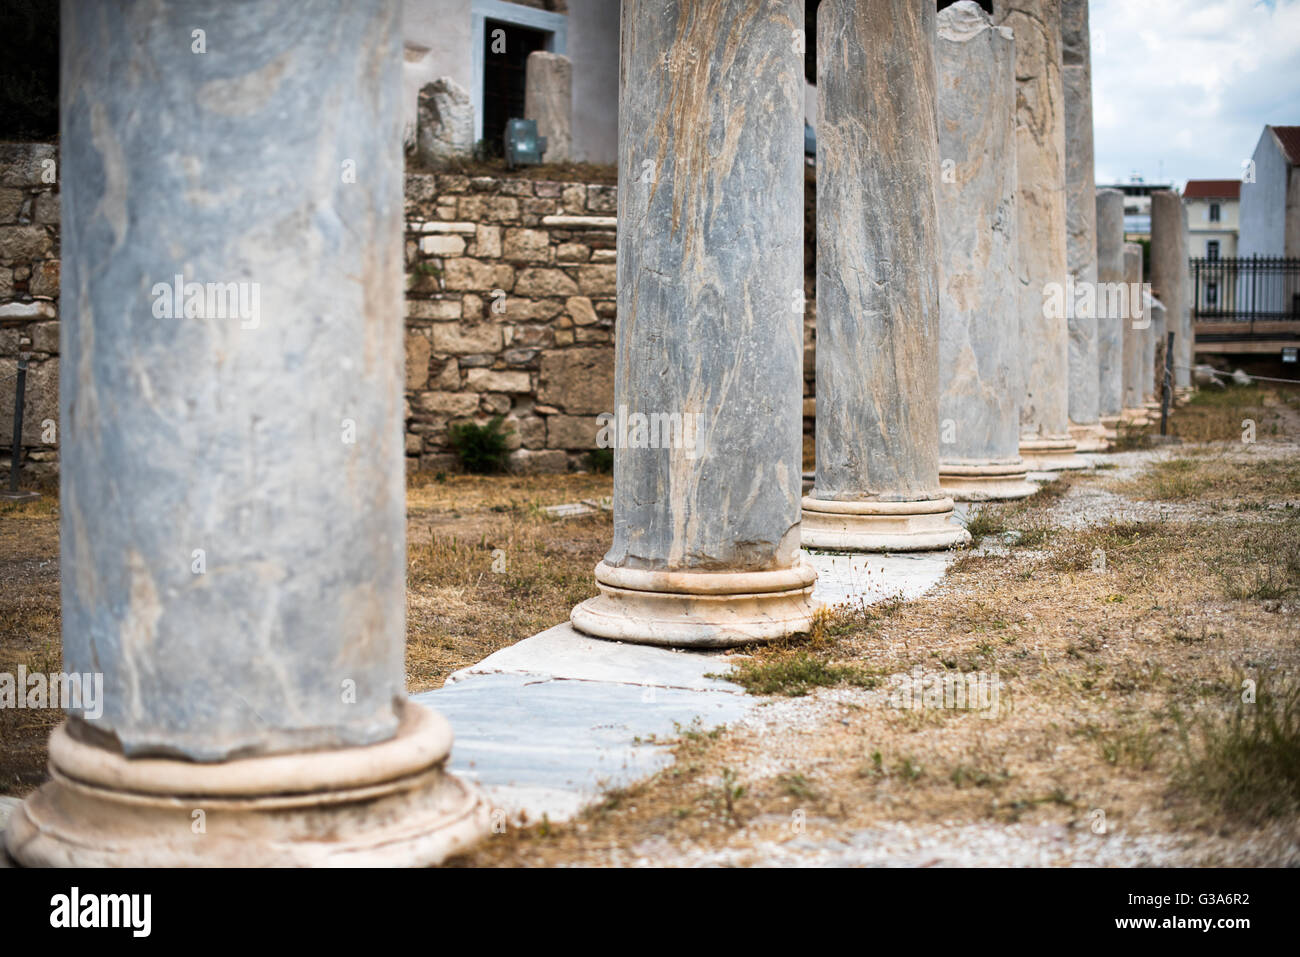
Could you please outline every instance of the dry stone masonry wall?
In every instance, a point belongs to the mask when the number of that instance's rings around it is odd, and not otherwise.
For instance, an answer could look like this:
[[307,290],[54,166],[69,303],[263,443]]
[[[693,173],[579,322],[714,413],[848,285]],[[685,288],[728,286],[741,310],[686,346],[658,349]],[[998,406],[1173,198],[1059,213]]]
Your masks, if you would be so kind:
[[57,461],[58,377],[59,329],[58,325],[60,196],[57,181],[57,148],[50,144],[0,144],[0,444],[7,469],[19,355],[29,354],[22,442],[27,468],[35,472],[51,472]]
[[597,415],[613,409],[613,349],[616,285],[615,257],[617,192],[614,186],[440,174],[407,175],[407,467],[440,469],[456,462],[447,441],[448,426],[459,421],[485,422],[500,414],[511,431],[511,467],[521,471],[561,471],[581,464],[587,451],[596,447]]
[[[483,424],[499,414],[509,430],[510,467],[519,471],[560,471],[587,466],[586,454],[596,447],[599,413],[613,411],[617,186],[604,184],[413,172],[406,175],[406,453],[408,470],[453,468],[458,460],[448,442],[448,425],[466,420]],[[23,444],[27,470],[49,473],[57,466],[59,318],[59,185],[45,180],[56,173],[57,148],[54,144],[0,143],[0,451],[7,461],[19,350],[29,353]],[[805,367],[805,429],[811,432],[814,358],[812,328],[815,302],[808,301]]]

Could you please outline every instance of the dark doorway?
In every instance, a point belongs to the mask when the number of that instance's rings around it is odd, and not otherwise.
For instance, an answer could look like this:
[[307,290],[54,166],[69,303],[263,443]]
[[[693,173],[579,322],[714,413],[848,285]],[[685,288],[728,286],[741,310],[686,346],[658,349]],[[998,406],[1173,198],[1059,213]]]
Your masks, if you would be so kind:
[[548,33],[493,20],[486,20],[484,34],[483,141],[494,156],[503,154],[503,136],[508,119],[524,117],[526,61],[530,53],[547,48]]

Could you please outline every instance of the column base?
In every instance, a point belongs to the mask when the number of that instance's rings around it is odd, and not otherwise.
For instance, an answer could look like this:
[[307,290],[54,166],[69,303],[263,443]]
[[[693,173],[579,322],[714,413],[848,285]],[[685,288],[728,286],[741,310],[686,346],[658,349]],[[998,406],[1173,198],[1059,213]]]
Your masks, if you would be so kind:
[[940,463],[939,477],[941,489],[954,500],[975,502],[982,501],[1023,499],[1037,491],[1037,486],[1026,481],[1027,469],[1025,462],[1021,460],[1015,463],[974,465]]
[[1129,427],[1141,427],[1152,423],[1147,409],[1138,407],[1139,408],[1125,408],[1122,419]]
[[754,572],[699,572],[661,571],[613,567],[602,561],[594,571],[601,594],[580,604],[571,612],[571,622],[578,631],[597,637],[636,643],[675,647],[729,647],[771,641],[810,630],[814,608],[811,595],[817,572],[803,559],[789,569]]
[[1075,441],[1076,452],[1104,452],[1109,450],[1109,444],[1105,439],[1105,429],[1099,421],[1093,424],[1071,424],[1069,428],[1070,436]]
[[407,701],[395,738],[369,746],[243,758],[216,764],[160,758],[134,759],[73,739],[65,722],[50,736],[50,781],[12,813],[5,836],[8,853],[25,866],[130,867],[430,866],[473,845],[489,831],[489,809],[476,789],[443,769],[453,738],[447,720],[428,708]]
[[804,547],[838,551],[894,552],[941,550],[967,543],[972,539],[966,529],[951,522],[954,501],[950,498],[899,502],[866,501],[862,502],[825,500],[806,495],[802,501],[801,541]]
[[1069,438],[1057,439],[1021,439],[1019,446],[1020,454],[1031,471],[1057,471],[1086,469],[1091,467],[1091,463],[1075,454],[1077,447],[1075,442]]

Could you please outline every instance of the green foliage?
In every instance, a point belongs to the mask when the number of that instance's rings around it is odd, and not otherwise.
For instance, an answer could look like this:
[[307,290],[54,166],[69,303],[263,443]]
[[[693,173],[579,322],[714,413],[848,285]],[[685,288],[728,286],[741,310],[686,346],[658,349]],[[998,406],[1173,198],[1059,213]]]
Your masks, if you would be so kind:
[[596,473],[612,473],[614,461],[613,449],[598,449],[588,452],[587,457],[588,469]]
[[507,440],[511,432],[502,430],[503,416],[497,415],[484,425],[469,422],[453,424],[448,428],[448,441],[458,457],[463,468],[472,474],[493,474],[505,471],[508,453]]

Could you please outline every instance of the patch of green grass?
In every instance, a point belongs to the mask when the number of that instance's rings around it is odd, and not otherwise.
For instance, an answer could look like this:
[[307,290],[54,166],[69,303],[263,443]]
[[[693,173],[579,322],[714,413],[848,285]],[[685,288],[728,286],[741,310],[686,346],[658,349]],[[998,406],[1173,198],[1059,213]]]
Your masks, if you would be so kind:
[[817,798],[817,793],[804,774],[796,773],[779,775],[776,782],[786,794],[798,800],[813,800]]
[[1051,555],[1049,566],[1058,571],[1078,572],[1089,570],[1101,572],[1124,564],[1166,546],[1169,527],[1159,522],[1131,521],[1113,521],[1106,524],[1085,529],[1067,535]]
[[1151,435],[1152,429],[1151,425],[1137,426],[1121,421],[1116,428],[1116,438],[1111,441],[1111,452],[1117,452],[1141,450],[1151,447],[1152,443]]
[[1161,744],[1159,740],[1160,728],[1151,721],[1142,719],[1131,719],[1116,727],[1104,728],[1091,722],[1083,728],[1083,734],[1097,745],[1102,759],[1113,766],[1129,765],[1144,770],[1150,769],[1161,750]]
[[613,449],[599,448],[587,453],[586,460],[588,468],[593,472],[603,474],[612,473],[614,462]]
[[967,521],[966,527],[972,538],[972,547],[978,546],[983,538],[990,536],[1002,536],[1008,529],[1005,514],[1000,510],[987,504],[972,510]]
[[950,774],[950,779],[954,786],[959,789],[970,786],[983,788],[990,787],[995,788],[1000,787],[1009,782],[1011,775],[1005,768],[993,769],[959,763]]
[[1300,683],[1292,678],[1272,689],[1268,679],[1259,680],[1252,703],[1245,691],[1238,695],[1234,709],[1226,715],[1203,715],[1188,719],[1175,712],[1182,738],[1182,756],[1176,780],[1183,790],[1222,812],[1254,822],[1300,813]]
[[1016,536],[1014,542],[1015,546],[1032,548],[1043,545],[1054,535],[1056,531],[1052,525],[1045,521],[1034,520],[1024,523],[1023,527],[1015,529]]
[[796,650],[763,658],[741,661],[730,674],[718,676],[742,685],[749,694],[797,697],[806,695],[815,688],[847,685],[868,688],[876,686],[879,682],[878,677],[857,666],[832,664],[806,651]]

